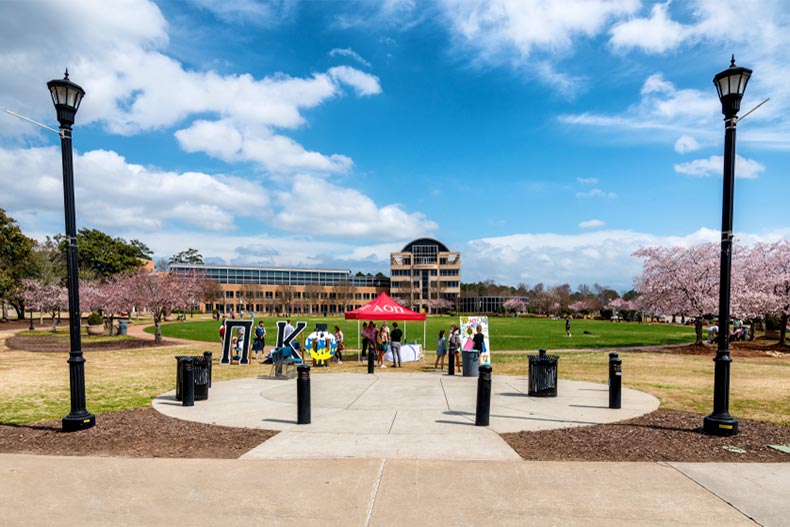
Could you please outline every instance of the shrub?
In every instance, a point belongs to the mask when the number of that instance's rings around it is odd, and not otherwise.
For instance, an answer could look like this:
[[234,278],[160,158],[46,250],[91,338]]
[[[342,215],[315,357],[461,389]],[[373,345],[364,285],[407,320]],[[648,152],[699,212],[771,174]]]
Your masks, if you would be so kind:
[[91,312],[89,316],[87,318],[87,324],[90,325],[97,325],[102,324],[102,319],[100,315],[96,312]]

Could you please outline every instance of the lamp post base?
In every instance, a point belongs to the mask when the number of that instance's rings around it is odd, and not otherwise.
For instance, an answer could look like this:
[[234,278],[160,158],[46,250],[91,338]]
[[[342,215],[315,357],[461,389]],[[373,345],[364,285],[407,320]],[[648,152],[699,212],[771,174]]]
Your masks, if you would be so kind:
[[704,417],[703,428],[704,433],[712,435],[723,436],[729,436],[736,435],[738,431],[738,421],[728,414],[712,415],[714,414]]
[[86,412],[74,415],[70,414],[62,419],[62,432],[73,432],[91,428],[95,426],[96,419],[94,415],[86,411]]

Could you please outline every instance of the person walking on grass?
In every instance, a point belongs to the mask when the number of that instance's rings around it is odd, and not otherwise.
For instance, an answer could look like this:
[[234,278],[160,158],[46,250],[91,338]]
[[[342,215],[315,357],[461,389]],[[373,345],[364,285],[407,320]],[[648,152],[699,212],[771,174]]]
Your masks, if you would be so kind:
[[444,362],[446,354],[447,348],[447,341],[445,337],[445,331],[443,328],[439,333],[437,340],[436,351],[436,358],[434,368],[434,372],[439,371],[444,371]]
[[565,326],[566,336],[568,337],[572,337],[571,330],[571,320],[569,315],[566,315],[565,320]]
[[334,335],[337,346],[336,349],[335,356],[337,364],[342,364],[342,353],[345,348],[344,341],[344,335],[339,326],[335,325],[334,328]]

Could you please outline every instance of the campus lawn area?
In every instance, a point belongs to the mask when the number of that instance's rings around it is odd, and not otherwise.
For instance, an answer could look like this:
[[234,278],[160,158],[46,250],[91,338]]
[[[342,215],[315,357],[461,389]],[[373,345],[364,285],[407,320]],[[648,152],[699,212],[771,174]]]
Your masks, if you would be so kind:
[[[661,345],[672,344],[692,344],[695,340],[694,326],[679,326],[656,323],[637,323],[578,320],[572,320],[572,338],[565,337],[565,319],[555,319],[524,317],[489,317],[490,346],[492,350],[536,350],[542,348],[549,350]],[[215,320],[202,321],[192,321],[162,324],[162,336],[208,342],[218,342],[220,322]],[[356,320],[346,320],[341,317],[292,317],[292,324],[301,319],[307,323],[304,337],[313,330],[317,323],[327,324],[329,331],[337,324],[344,333],[347,348],[359,349],[358,325]],[[426,319],[426,350],[435,350],[437,336],[441,329],[449,330],[451,324],[458,324],[459,317],[431,316]],[[423,322],[398,322],[400,327],[405,329],[405,340],[423,343]],[[276,337],[276,322],[281,319],[273,317],[262,317],[254,322],[263,320],[267,331],[267,345],[274,344]],[[154,328],[150,327],[145,330],[153,334]]]
[[[267,376],[272,367],[255,363],[249,366],[219,366],[219,342],[199,345],[170,346],[129,350],[85,351],[85,373],[88,411],[99,414],[149,406],[153,398],[175,388],[176,355],[198,355],[207,350],[214,351],[214,379],[218,381],[246,377]],[[49,353],[8,350],[0,346],[0,424],[22,424],[63,417],[70,411],[68,356],[66,352]],[[709,356],[622,351],[624,387],[652,393],[662,401],[662,408],[708,414],[712,409],[714,349]],[[790,426],[790,382],[790,356],[742,358],[735,356],[731,371],[730,409],[735,418],[760,420]],[[608,351],[560,352],[559,379],[588,381],[606,385],[608,372]],[[495,349],[491,359],[495,375],[526,375],[528,370],[527,353],[497,353]],[[353,353],[348,353],[342,366],[332,363],[326,368],[311,368],[312,375],[324,375],[339,371],[366,372],[366,364],[357,362]],[[377,375],[396,375],[405,372],[433,372],[434,355],[429,351],[424,362],[406,363],[402,369],[375,370]],[[628,328],[629,324],[591,323],[590,328]],[[654,327],[672,332],[687,330],[658,324]],[[219,324],[210,320],[205,326],[215,332]],[[547,327],[565,323],[539,320]],[[191,323],[175,323],[166,327],[188,327]],[[442,322],[449,325],[450,318],[444,318]],[[194,325],[189,338],[194,338]],[[119,337],[98,337],[110,340]],[[564,337],[555,337],[560,343]],[[536,319],[527,319],[528,324]]]

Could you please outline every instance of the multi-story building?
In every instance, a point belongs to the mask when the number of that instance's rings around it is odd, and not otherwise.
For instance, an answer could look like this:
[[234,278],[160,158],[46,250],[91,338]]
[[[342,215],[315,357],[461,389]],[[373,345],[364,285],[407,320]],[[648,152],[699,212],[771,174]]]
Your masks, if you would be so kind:
[[452,252],[442,243],[434,239],[422,238],[408,243],[401,251],[390,254],[390,295],[398,298],[413,309],[425,312],[433,312],[431,300],[447,299],[455,308],[460,292],[461,275],[460,277],[461,261],[460,252]]
[[229,313],[233,310],[272,314],[303,314],[314,315],[343,313],[360,307],[376,297],[379,293],[389,291],[391,281],[382,275],[354,275],[348,270],[229,266],[186,264],[171,264],[170,271],[176,273],[199,272],[218,284],[218,289],[204,298],[201,307],[207,312]]

